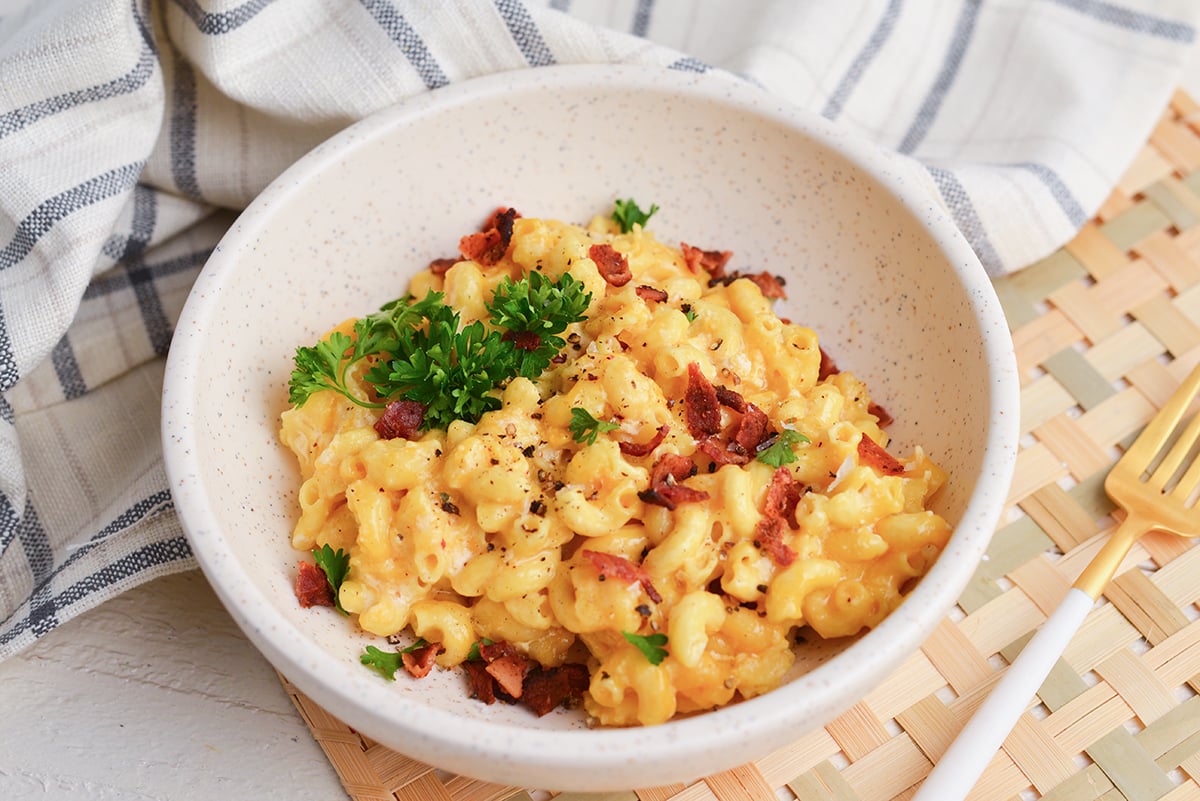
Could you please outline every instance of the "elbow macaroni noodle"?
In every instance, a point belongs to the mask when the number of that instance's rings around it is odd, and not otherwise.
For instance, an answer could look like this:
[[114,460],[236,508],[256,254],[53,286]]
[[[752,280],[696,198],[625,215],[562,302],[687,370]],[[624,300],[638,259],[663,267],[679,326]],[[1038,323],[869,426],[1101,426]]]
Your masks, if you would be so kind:
[[[924,574],[950,537],[949,525],[927,507],[946,475],[917,447],[894,476],[861,462],[856,447],[863,436],[887,444],[863,383],[846,371],[818,380],[821,356],[814,331],[779,319],[757,285],[748,279],[710,286],[707,273],[689,270],[680,251],[662,244],[639,226],[622,234],[609,219],[597,218],[586,227],[519,217],[506,256],[492,267],[462,260],[440,276],[426,270],[411,282],[414,295],[440,290],[467,322],[488,317],[484,304],[501,280],[538,269],[552,279],[568,272],[593,293],[587,319],[568,328],[566,358],[535,381],[516,377],[500,391],[501,406],[472,425],[462,420],[410,439],[381,439],[372,426],[380,411],[361,408],[329,390],[282,414],[280,437],[298,458],[302,481],[292,545],[304,552],[327,544],[350,553],[350,569],[338,599],[363,630],[385,637],[405,630],[443,646],[439,665],[457,666],[480,638],[509,641],[546,667],[586,658],[592,676],[585,708],[602,725],[652,724],[760,694],[780,684],[794,660],[792,644],[801,626],[822,637],[848,636],[875,625],[900,604],[909,581]],[[809,439],[794,446],[796,460],[784,466],[805,491],[782,537],[797,557],[788,566],[777,564],[755,538],[775,469],[759,460],[710,467],[685,421],[683,398],[693,362],[714,385],[729,387],[766,413],[774,430],[793,429]],[[685,484],[708,493],[709,499],[669,509],[642,501],[655,460],[666,452],[694,457],[700,468]],[[639,581],[605,580],[583,550],[618,555],[644,569],[662,601],[653,602]],[[622,287],[608,286],[588,252],[601,241],[625,255],[634,278]],[[574,441],[568,427],[574,407],[619,425],[589,445]],[[668,634],[667,657],[655,666],[621,632]],[[647,456],[624,455],[617,442],[647,442],[662,425],[669,428],[662,442]],[[667,301],[644,300],[635,289],[647,285],[667,291]],[[360,369],[348,379],[366,397]]]

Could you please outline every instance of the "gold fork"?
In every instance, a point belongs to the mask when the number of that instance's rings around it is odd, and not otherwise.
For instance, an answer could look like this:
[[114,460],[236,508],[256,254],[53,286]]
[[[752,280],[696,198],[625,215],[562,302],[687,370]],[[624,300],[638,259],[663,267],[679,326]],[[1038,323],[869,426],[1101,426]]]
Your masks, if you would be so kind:
[[1023,650],[929,774],[911,801],[956,801],[965,797],[999,748],[1065,648],[1138,539],[1149,532],[1157,530],[1187,537],[1200,528],[1200,508],[1191,502],[1200,484],[1200,458],[1193,452],[1200,441],[1200,414],[1179,434],[1180,423],[1200,390],[1200,366],[1196,367],[1137,438],[1106,477],[1105,488],[1112,500],[1126,511],[1125,519],[1072,585],[1065,598]]

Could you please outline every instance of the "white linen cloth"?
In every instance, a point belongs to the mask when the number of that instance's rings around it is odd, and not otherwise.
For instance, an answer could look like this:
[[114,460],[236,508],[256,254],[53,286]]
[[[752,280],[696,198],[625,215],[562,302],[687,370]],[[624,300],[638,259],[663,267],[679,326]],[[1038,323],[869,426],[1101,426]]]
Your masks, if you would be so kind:
[[172,507],[158,440],[162,362],[190,283],[234,215],[283,169],[322,139],[379,108],[475,75],[560,63],[639,63],[685,70],[724,69],[861,132],[885,147],[912,159],[994,275],[1020,268],[1062,245],[1098,207],[1151,131],[1190,56],[1200,10],[1193,0],[701,0],[428,0],[0,0],[0,659],[10,656],[62,622],[151,577],[195,566]]

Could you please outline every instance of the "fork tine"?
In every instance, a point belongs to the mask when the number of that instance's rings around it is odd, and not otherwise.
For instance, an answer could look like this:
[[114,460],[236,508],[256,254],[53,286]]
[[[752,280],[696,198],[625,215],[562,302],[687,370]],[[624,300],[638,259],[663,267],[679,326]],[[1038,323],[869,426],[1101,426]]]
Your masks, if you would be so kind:
[[1200,484],[1200,457],[1191,463],[1171,493],[1180,503],[1185,504],[1189,498],[1193,495]]
[[1200,390],[1200,365],[1198,365],[1150,423],[1146,427],[1126,452],[1118,464],[1140,465],[1144,470],[1167,441]]
[[1171,448],[1149,478],[1148,484],[1159,491],[1164,491],[1167,485],[1180,467],[1188,457],[1200,436],[1200,415],[1196,415],[1191,421],[1183,433]]

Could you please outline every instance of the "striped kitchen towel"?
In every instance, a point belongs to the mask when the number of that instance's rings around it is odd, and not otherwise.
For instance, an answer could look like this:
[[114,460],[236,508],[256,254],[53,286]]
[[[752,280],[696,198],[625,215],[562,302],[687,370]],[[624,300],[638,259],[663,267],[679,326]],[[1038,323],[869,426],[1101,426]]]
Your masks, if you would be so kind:
[[560,63],[632,63],[684,70],[722,69],[852,128],[901,156],[942,200],[993,275],[1017,269],[1060,246],[1094,212],[1150,132],[1191,54],[1200,3],[1178,0],[616,0],[0,0],[0,660],[63,622],[140,581],[195,565],[173,511],[159,447],[158,423],[163,358],[190,284],[235,213],[299,155],[353,121],[407,97],[480,74]]

